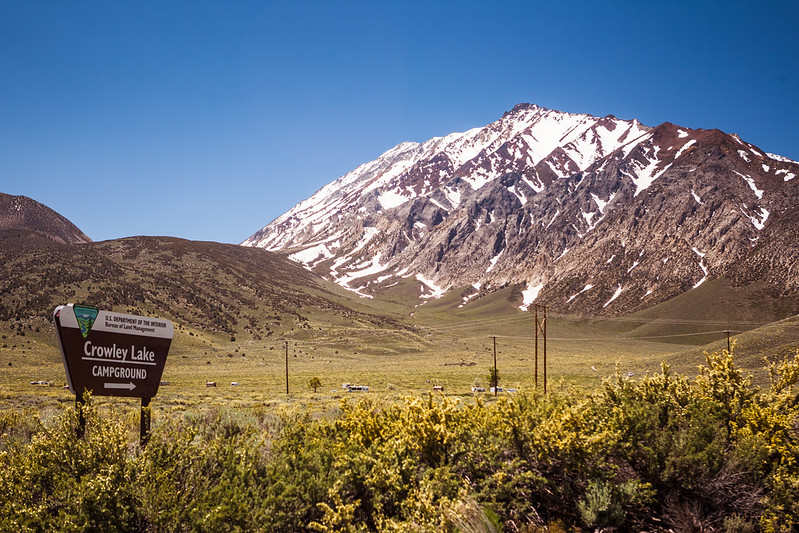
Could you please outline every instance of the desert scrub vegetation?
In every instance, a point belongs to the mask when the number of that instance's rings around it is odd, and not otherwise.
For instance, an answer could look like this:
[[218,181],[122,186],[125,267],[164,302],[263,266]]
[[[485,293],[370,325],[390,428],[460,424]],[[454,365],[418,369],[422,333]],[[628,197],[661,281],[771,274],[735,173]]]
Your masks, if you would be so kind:
[[565,390],[504,396],[497,401],[467,401],[432,394],[392,401],[369,398],[343,401],[333,415],[321,416],[298,412],[227,408],[169,415],[158,422],[145,449],[141,449],[127,424],[112,416],[100,416],[90,402],[86,408],[86,430],[82,439],[75,436],[77,415],[70,409],[47,421],[10,411],[0,414],[0,528],[5,531],[588,531],[792,531],[799,517],[799,355],[770,366],[771,386],[756,388],[748,375],[735,367],[731,353],[710,353],[695,380],[673,374],[665,365],[659,373],[633,379],[618,374],[593,391]]

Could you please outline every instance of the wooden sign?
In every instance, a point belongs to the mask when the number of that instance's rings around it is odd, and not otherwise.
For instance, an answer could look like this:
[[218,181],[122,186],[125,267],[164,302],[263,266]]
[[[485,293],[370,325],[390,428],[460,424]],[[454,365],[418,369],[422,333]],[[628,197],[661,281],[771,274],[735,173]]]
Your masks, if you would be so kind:
[[156,395],[174,332],[173,323],[165,319],[122,314],[74,304],[69,304],[55,308],[53,317],[59,340],[69,388],[77,397],[81,397],[87,389],[94,395],[152,398]]

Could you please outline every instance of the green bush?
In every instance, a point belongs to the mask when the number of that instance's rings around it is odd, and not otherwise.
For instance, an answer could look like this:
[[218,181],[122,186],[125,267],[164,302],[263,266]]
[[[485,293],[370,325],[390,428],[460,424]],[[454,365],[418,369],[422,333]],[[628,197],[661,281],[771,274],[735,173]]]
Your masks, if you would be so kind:
[[0,413],[0,531],[482,531],[645,530],[790,531],[799,520],[799,356],[770,367],[772,385],[764,391],[753,386],[750,377],[736,368],[730,353],[710,354],[695,380],[672,375],[668,368],[637,380],[615,375],[598,390],[519,394],[489,403],[453,399],[439,395],[393,401],[343,401],[336,417],[314,418],[302,413],[274,414],[264,409],[231,409],[167,416],[158,421],[144,450],[115,413],[100,416],[90,402],[85,409],[86,428],[83,438],[76,437],[77,417],[71,408],[47,423],[18,411]]
[[129,531],[139,528],[139,518],[136,511],[136,495],[131,478],[134,471],[132,459],[128,455],[127,433],[124,427],[113,418],[101,419],[90,402],[84,409],[86,421],[84,438],[76,438],[77,416],[74,411],[66,412],[56,420],[55,426],[33,434],[27,444],[16,444],[0,453],[0,506],[0,522],[8,531]]

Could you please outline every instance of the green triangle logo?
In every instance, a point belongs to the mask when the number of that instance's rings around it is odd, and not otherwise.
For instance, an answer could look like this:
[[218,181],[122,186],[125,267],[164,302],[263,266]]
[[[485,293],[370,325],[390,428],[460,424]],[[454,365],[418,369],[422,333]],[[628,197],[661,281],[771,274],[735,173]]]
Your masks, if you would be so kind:
[[73,307],[78,324],[82,335],[84,339],[87,338],[90,331],[99,313],[99,309],[91,307],[74,305]]

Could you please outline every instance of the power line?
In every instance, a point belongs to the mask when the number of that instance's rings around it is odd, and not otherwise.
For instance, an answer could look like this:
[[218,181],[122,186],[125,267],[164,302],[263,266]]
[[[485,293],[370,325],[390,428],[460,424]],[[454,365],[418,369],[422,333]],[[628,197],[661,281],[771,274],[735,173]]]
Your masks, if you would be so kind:
[[[702,320],[667,318],[657,318],[653,319],[626,317],[612,317],[592,315],[567,315],[549,312],[550,318],[558,318],[567,320],[571,322],[579,322],[584,321],[598,323],[605,323],[609,322],[638,324],[645,325],[658,324],[720,326],[755,327],[767,325],[774,322],[754,322],[738,321],[734,322],[721,320]],[[518,321],[524,321],[526,317],[519,315],[485,319],[481,318],[436,326],[426,326],[426,329],[443,330],[467,328],[477,324],[490,325]]]
[[[698,336],[714,334],[731,333],[741,333],[744,331],[728,330],[718,330],[712,331],[690,333],[662,335],[644,336],[631,336],[625,337],[621,336],[615,337],[575,337],[571,338],[563,337],[549,337],[550,340],[561,341],[589,341],[606,340],[610,341],[627,340],[641,340],[665,338],[676,338],[690,336]],[[531,340],[536,337],[525,336],[497,335],[496,337],[501,338],[525,340]]]
[[[591,320],[599,322],[618,322],[629,323],[652,324],[666,324],[689,325],[724,325],[747,326],[754,326],[754,327],[766,325],[773,322],[733,322],[722,320],[703,320],[681,319],[669,318],[643,319],[639,319],[628,317],[622,317],[602,318],[598,317]],[[570,317],[567,315],[558,315],[564,318],[569,318],[574,321],[576,317]],[[581,318],[584,320],[590,320],[592,319]]]
[[[558,341],[580,342],[587,341],[622,341],[645,340],[688,337],[731,333],[735,334],[742,333],[748,330],[737,330],[725,329],[688,333],[640,336],[603,336],[581,337],[548,337],[549,340]],[[349,339],[330,339],[300,340],[293,341],[299,346],[327,346],[345,343],[354,342]],[[535,340],[536,336],[504,335],[491,335],[500,338],[526,340]],[[437,332],[444,328],[429,327],[430,330]],[[458,324],[458,327],[466,327],[472,323]],[[799,324],[787,324],[784,326],[799,326]],[[456,325],[452,325],[448,330]],[[477,321],[474,323],[483,323]]]

